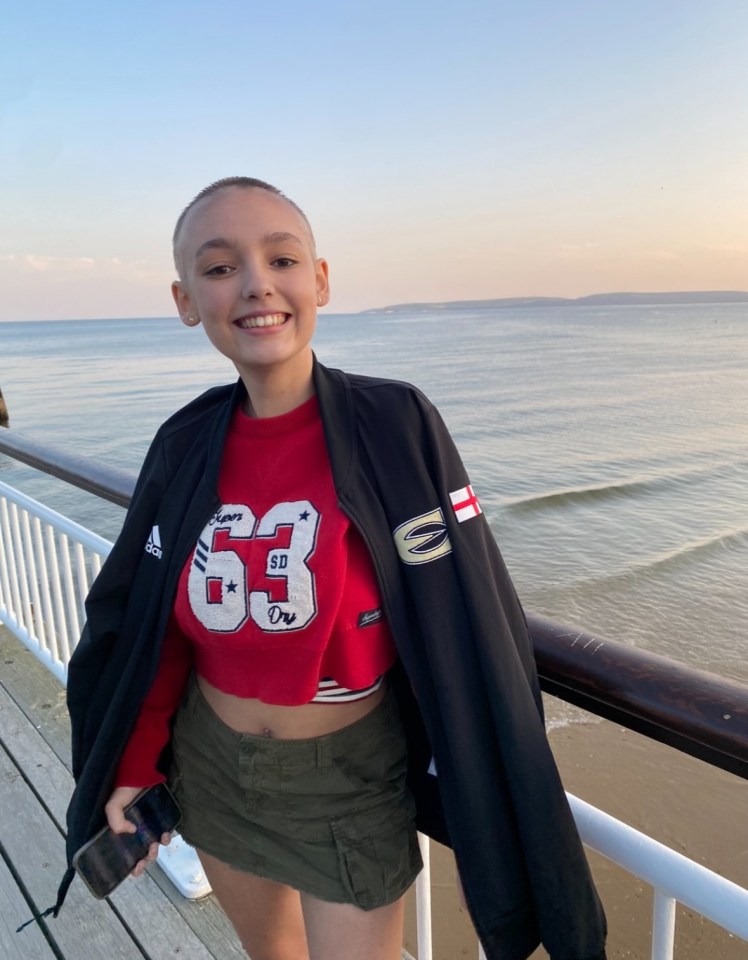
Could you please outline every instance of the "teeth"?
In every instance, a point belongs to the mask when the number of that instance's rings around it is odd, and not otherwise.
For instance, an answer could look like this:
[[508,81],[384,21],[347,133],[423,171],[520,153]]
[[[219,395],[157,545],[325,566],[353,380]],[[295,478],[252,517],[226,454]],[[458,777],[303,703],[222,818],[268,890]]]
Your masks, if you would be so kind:
[[285,322],[286,315],[282,313],[249,318],[243,318],[236,322],[240,327],[246,329],[251,329],[261,327],[277,326]]

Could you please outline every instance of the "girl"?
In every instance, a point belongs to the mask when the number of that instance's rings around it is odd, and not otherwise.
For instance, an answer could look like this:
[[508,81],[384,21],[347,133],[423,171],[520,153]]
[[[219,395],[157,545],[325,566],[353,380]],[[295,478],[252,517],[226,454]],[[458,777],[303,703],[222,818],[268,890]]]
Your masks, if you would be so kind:
[[454,848],[465,896],[488,960],[521,960],[542,940],[554,960],[599,960],[604,957],[605,921],[545,736],[541,700],[524,616],[459,456],[436,410],[413,386],[325,369],[311,351],[317,308],[329,302],[328,264],[317,256],[311,229],[302,211],[269,183],[231,177],[206,187],[186,208],[176,224],[174,300],[185,325],[202,324],[211,342],[239,371],[237,385],[208,391],[163,424],[146,458],[121,535],[88,598],[86,630],[70,664],[68,692],[77,787],[68,814],[70,856],[106,819],[115,831],[130,829],[121,811],[146,786],[168,778],[183,809],[182,835],[196,847],[210,883],[252,960],[395,960],[401,955],[403,895],[421,867],[415,826]]

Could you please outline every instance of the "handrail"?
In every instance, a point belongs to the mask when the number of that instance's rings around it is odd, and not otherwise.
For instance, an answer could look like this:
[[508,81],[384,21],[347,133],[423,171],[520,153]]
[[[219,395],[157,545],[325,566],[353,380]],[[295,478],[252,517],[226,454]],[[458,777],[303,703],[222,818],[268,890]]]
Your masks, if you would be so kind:
[[[542,690],[552,695],[739,776],[748,779],[748,687],[693,668],[660,655],[554,623],[537,615],[527,614]],[[4,429],[0,433],[0,452],[126,508],[135,484],[135,476],[127,471],[104,467],[49,444],[29,440]]]
[[748,779],[748,687],[657,654],[561,625],[529,613],[528,618],[541,685],[546,692],[598,715],[744,778]]
[[4,428],[0,433],[0,451],[23,463],[120,506],[127,507],[135,485],[135,474],[116,468],[102,466],[91,460],[71,454],[56,445],[34,441]]

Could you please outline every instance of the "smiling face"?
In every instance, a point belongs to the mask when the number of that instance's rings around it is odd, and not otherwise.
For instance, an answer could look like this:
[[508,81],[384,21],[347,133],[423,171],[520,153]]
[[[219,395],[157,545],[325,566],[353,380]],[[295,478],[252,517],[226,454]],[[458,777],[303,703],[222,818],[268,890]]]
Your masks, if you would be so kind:
[[182,321],[192,326],[198,317],[214,347],[233,362],[251,394],[258,381],[272,376],[281,389],[304,381],[310,384],[312,363],[311,340],[315,328],[317,306],[328,302],[329,292],[326,262],[316,258],[311,234],[306,221],[288,200],[264,189],[229,186],[195,203],[183,221],[175,249],[181,279],[171,287]]

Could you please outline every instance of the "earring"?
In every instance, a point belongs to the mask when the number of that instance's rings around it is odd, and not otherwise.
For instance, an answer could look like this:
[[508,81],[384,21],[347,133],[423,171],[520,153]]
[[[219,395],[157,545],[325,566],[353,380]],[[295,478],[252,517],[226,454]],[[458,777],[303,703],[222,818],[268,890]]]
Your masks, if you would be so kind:
[[324,299],[322,295],[318,295],[317,300],[317,304],[321,306],[324,302]]
[[200,322],[200,318],[192,315],[188,315],[185,319],[186,325],[191,326],[197,326]]

